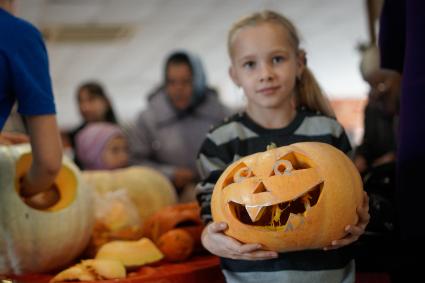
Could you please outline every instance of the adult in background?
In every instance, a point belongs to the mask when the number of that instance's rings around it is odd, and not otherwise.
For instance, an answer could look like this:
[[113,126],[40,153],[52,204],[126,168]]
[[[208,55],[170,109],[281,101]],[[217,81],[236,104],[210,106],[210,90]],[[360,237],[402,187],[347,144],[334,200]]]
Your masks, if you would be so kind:
[[130,160],[131,164],[141,164],[153,167],[165,174],[172,181],[181,197],[181,202],[195,200],[194,185],[199,179],[196,166],[196,155],[207,132],[212,126],[225,118],[229,112],[220,102],[217,93],[207,86],[205,73],[200,60],[194,55],[186,51],[177,51],[169,55],[165,62],[163,83],[149,96],[147,108],[138,117],[135,123],[129,127]]
[[425,198],[424,173],[425,148],[424,144],[425,136],[425,123],[423,122],[425,110],[425,39],[424,35],[425,25],[425,1],[419,0],[411,0],[407,1],[399,0],[385,0],[380,20],[380,35],[381,67],[396,70],[402,74],[402,91],[400,105],[399,140],[397,155],[397,187],[396,198],[398,202],[398,211],[402,249],[402,257],[401,261],[402,267],[399,282],[410,282],[422,277],[422,272],[423,267],[420,263],[425,249],[425,228],[421,220],[423,214],[423,202]]
[[50,75],[49,72],[47,51],[40,32],[30,23],[14,16],[14,0],[0,0],[0,130],[1,130],[15,102],[18,102],[18,112],[25,117],[27,127],[33,155],[32,165],[26,175],[22,178],[20,194],[29,205],[38,208],[50,207],[59,199],[58,189],[53,184],[61,166],[62,154],[62,147],[55,112],[55,107]]

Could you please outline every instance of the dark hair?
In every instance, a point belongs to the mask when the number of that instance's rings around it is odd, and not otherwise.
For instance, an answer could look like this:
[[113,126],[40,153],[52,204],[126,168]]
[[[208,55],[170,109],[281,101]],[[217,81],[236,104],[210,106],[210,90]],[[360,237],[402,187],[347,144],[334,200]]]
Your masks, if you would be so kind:
[[167,79],[167,75],[168,69],[170,65],[179,64],[184,64],[188,66],[193,74],[192,64],[188,55],[182,52],[176,52],[178,53],[174,53],[167,58],[165,68],[165,82]]
[[109,122],[116,124],[117,124],[117,120],[111,103],[102,85],[99,83],[93,81],[89,81],[82,84],[78,87],[77,94],[77,101],[79,98],[81,91],[86,90],[88,91],[88,92],[91,97],[95,97],[103,99],[107,104],[107,110],[105,114],[104,121]]

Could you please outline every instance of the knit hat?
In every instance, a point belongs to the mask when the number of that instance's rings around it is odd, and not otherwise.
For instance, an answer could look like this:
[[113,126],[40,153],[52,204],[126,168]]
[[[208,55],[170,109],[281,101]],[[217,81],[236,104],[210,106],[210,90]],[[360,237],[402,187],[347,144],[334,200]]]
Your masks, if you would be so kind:
[[362,76],[364,80],[368,80],[371,75],[376,71],[380,69],[380,54],[379,50],[377,46],[374,45],[369,47],[363,52],[361,61],[360,66],[360,71]]
[[111,123],[101,122],[97,122],[89,124],[80,131],[76,136],[76,156],[81,162],[83,169],[92,170],[103,170],[108,168],[102,159],[102,154],[105,147],[109,140],[114,137],[119,136],[124,136],[123,131],[116,125]]

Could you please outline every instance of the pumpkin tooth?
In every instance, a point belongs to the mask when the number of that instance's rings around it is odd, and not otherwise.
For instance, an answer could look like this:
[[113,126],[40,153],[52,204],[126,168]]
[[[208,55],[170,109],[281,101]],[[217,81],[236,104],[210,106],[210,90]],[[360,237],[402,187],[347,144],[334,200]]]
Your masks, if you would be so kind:
[[253,206],[245,205],[245,208],[252,222],[255,222],[259,220],[263,214],[265,210],[265,207],[263,206]]

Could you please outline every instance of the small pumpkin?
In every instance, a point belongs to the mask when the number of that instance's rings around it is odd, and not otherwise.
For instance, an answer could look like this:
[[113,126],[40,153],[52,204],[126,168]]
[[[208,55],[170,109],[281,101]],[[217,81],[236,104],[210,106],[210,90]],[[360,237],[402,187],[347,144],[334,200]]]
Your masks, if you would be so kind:
[[361,177],[351,160],[340,150],[328,144],[316,142],[303,142],[269,150],[244,157],[230,165],[221,175],[214,188],[211,204],[213,220],[227,222],[229,227],[224,233],[245,243],[260,243],[267,249],[274,250],[279,252],[320,248],[330,244],[332,240],[338,239],[344,236],[345,225],[357,223],[356,209],[362,205],[363,191]]
[[44,209],[35,209],[25,204],[19,195],[19,180],[28,171],[32,161],[31,149],[29,144],[8,146],[0,146],[0,270],[0,274],[17,274],[41,272],[45,272],[65,266],[81,254],[89,240],[94,218],[92,207],[92,195],[83,180],[80,172],[73,162],[64,156],[62,166],[55,182],[60,194],[60,200],[51,207]]
[[183,261],[187,259],[192,253],[194,246],[194,240],[190,234],[186,230],[180,229],[173,229],[163,234],[158,240],[157,243],[158,247],[164,255],[167,260],[172,261]]

